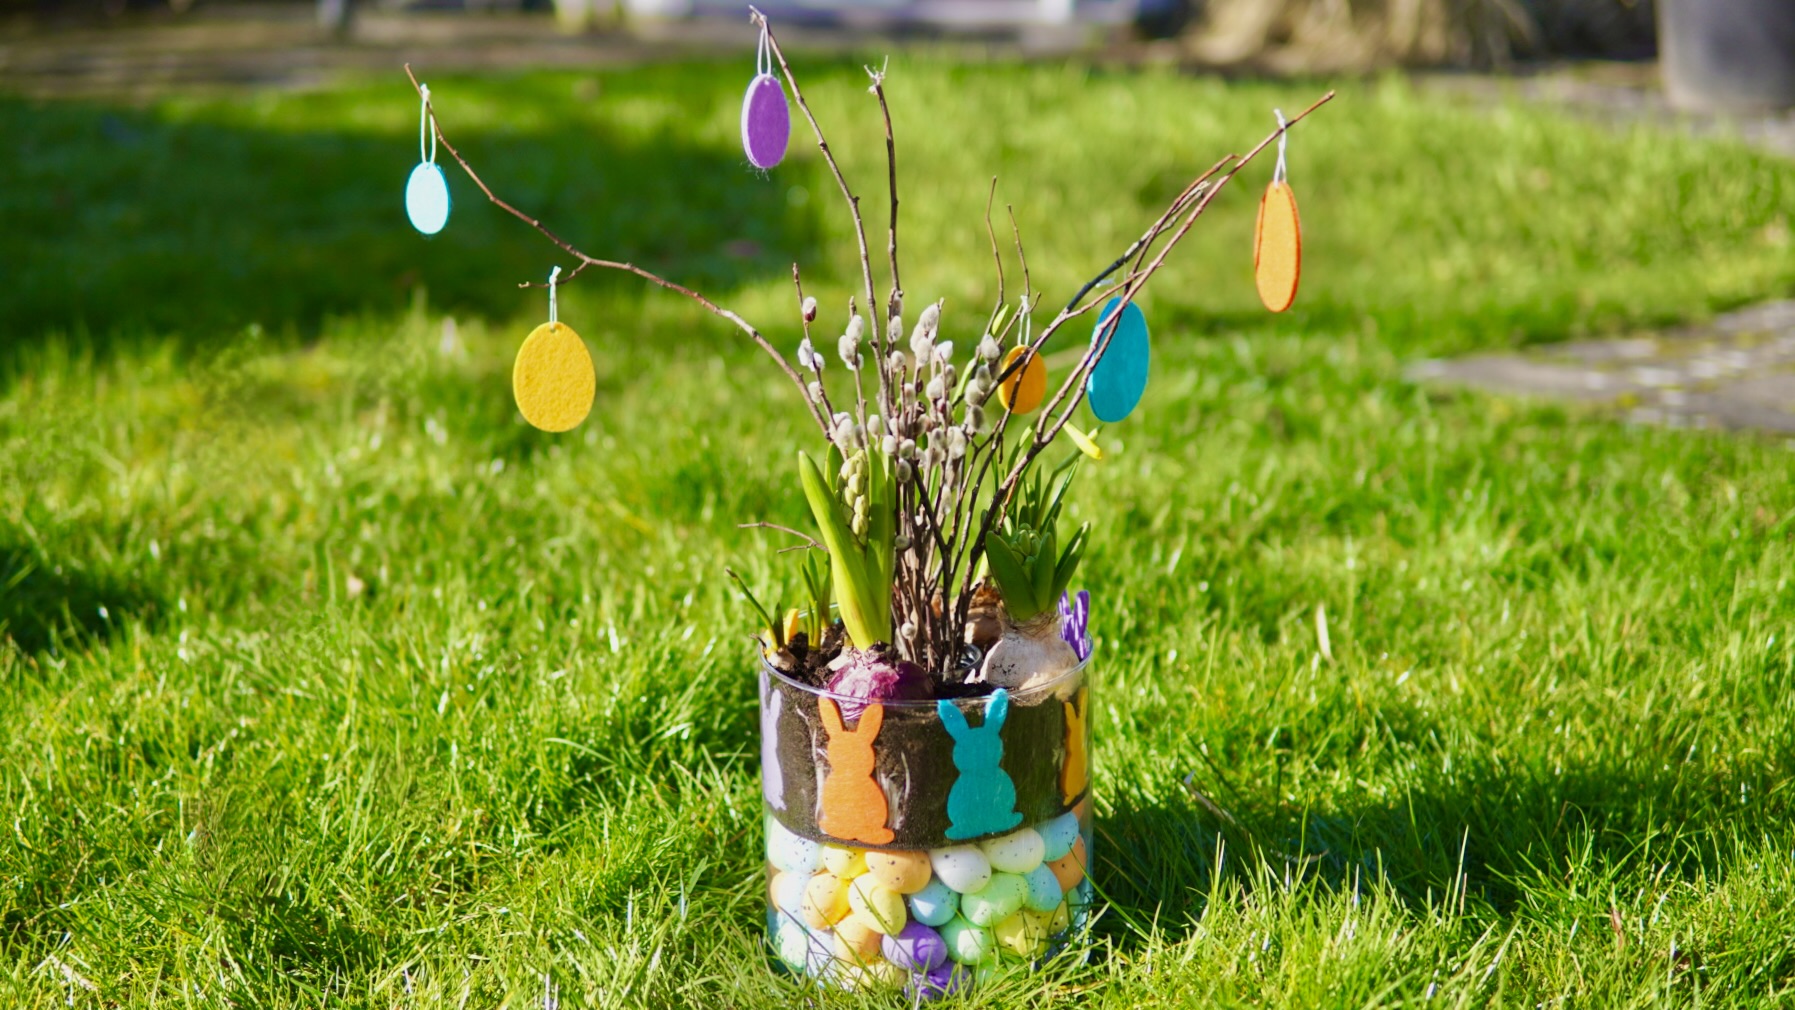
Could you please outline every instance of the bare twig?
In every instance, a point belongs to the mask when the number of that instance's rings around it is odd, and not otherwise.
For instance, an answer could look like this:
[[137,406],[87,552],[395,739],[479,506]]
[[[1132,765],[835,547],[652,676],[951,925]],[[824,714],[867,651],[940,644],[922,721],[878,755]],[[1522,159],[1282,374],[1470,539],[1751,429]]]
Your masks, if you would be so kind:
[[[798,389],[817,424],[827,435],[828,426],[815,404],[811,403],[803,380],[780,353],[757,329],[740,316],[691,289],[630,263],[600,259],[586,254],[533,218],[497,196],[447,138],[434,111],[434,106],[429,106],[430,124],[438,143],[446,149],[489,201],[531,227],[565,252],[579,261],[579,265],[558,281],[564,285],[589,267],[616,270],[633,274],[663,288],[685,296],[715,315],[733,324],[747,335],[774,360]],[[405,64],[405,72],[422,100],[429,102],[410,66]],[[543,286],[525,282],[520,287]]]
[[[839,187],[852,217],[860,258],[869,313],[876,315],[878,302],[872,271],[866,231],[859,206],[859,198],[854,195],[836,161],[820,126],[810,109],[765,15],[755,7],[750,6],[750,21],[766,33],[769,50],[780,65],[783,74],[792,91],[793,97],[813,131],[819,148]],[[881,341],[880,336],[884,331],[876,317],[868,323],[875,347],[879,349],[880,360],[881,407],[887,417],[892,415],[892,403],[888,380],[883,363],[886,347],[890,340]]]
[[792,535],[804,540],[809,547],[824,548],[822,543],[809,535],[793,528],[769,522],[761,521],[737,524],[739,529],[767,529]]
[[[884,124],[888,167],[888,184],[890,200],[889,255],[892,280],[892,290],[888,299],[887,318],[897,317],[902,312],[903,292],[899,271],[898,242],[898,217],[899,201],[897,179],[895,143],[891,117],[883,86],[889,60],[878,72],[869,67],[864,68],[872,80],[871,91],[878,100]],[[888,339],[894,342],[901,339],[902,334],[889,334]]]

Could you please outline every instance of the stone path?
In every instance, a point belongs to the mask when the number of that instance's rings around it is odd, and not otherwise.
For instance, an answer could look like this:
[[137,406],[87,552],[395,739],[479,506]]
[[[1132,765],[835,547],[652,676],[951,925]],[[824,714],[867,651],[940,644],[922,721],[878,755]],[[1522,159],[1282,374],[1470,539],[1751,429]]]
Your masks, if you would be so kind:
[[1795,434],[1795,300],[1768,303],[1725,315],[1706,325],[1642,337],[1549,345],[1520,354],[1489,355],[1417,362],[1407,372],[1412,380],[1470,386],[1501,393],[1569,399],[1609,407],[1628,420],[1676,426],[1763,430]]

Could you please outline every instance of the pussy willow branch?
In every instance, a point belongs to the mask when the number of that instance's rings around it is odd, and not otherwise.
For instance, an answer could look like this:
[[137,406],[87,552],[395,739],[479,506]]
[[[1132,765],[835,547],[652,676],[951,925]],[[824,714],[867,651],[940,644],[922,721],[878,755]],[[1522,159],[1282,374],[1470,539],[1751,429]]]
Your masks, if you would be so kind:
[[[888,248],[892,280],[892,289],[888,302],[887,319],[899,316],[902,310],[903,292],[899,271],[898,242],[898,217],[899,201],[897,179],[895,142],[890,112],[883,88],[885,70],[874,71],[869,66],[866,70],[872,80],[871,91],[877,98],[884,124],[888,169],[888,184],[890,203],[890,215]],[[888,343],[901,340],[902,334],[888,334]]]
[[[1287,119],[1243,156],[1228,156],[1184,190],[1160,220],[1111,266],[1093,278],[1030,346],[1039,351],[1066,321],[1081,313],[1077,304],[1091,289],[1138,254],[1143,256],[1163,231],[1163,223],[1195,196],[1195,203],[1151,263],[1130,271],[1116,307],[1078,365],[1042,411],[1027,448],[994,491],[976,536],[969,543],[968,572],[977,564],[985,540],[1019,479],[1038,455],[1061,432],[1084,397],[1086,380],[1119,328],[1122,312],[1160,267],[1228,183],[1268,146],[1311,113],[1334,98],[1336,93],[1329,91],[1296,115]],[[963,625],[970,602],[970,592],[961,592],[955,625]],[[1070,395],[1071,401],[1050,425],[1048,419]]]
[[[780,353],[757,329],[736,313],[721,306],[693,290],[631,263],[601,259],[587,255],[534,218],[497,196],[445,135],[431,102],[407,63],[404,70],[424,104],[436,140],[455,160],[491,203],[528,225],[566,253],[579,261],[579,265],[555,283],[563,286],[589,267],[616,270],[633,274],[663,288],[685,296],[715,315],[733,324],[748,336],[771,357],[798,389],[819,428],[827,435],[830,428],[816,405],[811,402],[804,381]],[[520,287],[547,286],[525,282]]]
[[886,417],[893,415],[890,384],[883,361],[888,340],[882,342],[880,336],[884,329],[881,321],[877,319],[878,305],[865,226],[859,207],[859,198],[854,195],[836,161],[820,126],[810,109],[765,15],[755,7],[749,6],[751,23],[765,32],[769,47],[792,91],[793,98],[811,127],[819,148],[839,187],[852,217],[860,258],[869,314],[874,317],[867,322],[874,347],[879,348],[880,406]]

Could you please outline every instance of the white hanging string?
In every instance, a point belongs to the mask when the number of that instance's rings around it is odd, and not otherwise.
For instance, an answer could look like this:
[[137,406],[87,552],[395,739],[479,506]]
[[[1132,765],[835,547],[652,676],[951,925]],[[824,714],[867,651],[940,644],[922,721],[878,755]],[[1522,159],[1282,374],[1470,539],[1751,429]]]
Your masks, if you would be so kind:
[[552,270],[548,281],[549,297],[549,322],[551,326],[558,324],[557,289],[557,278],[562,269],[557,265]]
[[1273,183],[1281,183],[1286,180],[1287,172],[1286,156],[1288,136],[1288,124],[1281,110],[1274,108],[1274,114],[1278,122],[1280,130],[1277,159],[1274,171]]
[[764,21],[760,27],[756,59],[756,70],[758,76],[771,76],[773,65],[770,47],[769,30]]
[[[420,84],[421,101],[420,122],[420,157],[427,163],[434,164],[436,155],[436,138],[433,128],[433,117],[430,112],[430,91],[427,84]],[[428,138],[428,147],[426,150],[426,138]]]

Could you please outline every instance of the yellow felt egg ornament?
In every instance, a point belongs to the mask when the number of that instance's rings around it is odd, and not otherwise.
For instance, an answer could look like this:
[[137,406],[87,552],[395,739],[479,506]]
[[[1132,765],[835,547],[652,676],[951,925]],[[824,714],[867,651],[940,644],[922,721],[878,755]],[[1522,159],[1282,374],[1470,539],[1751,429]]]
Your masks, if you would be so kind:
[[576,427],[587,417],[594,401],[596,382],[594,366],[590,354],[578,334],[556,318],[555,295],[556,278],[552,273],[550,281],[550,321],[535,328],[520,347],[513,369],[513,392],[519,410],[530,424],[544,431],[563,432]]

